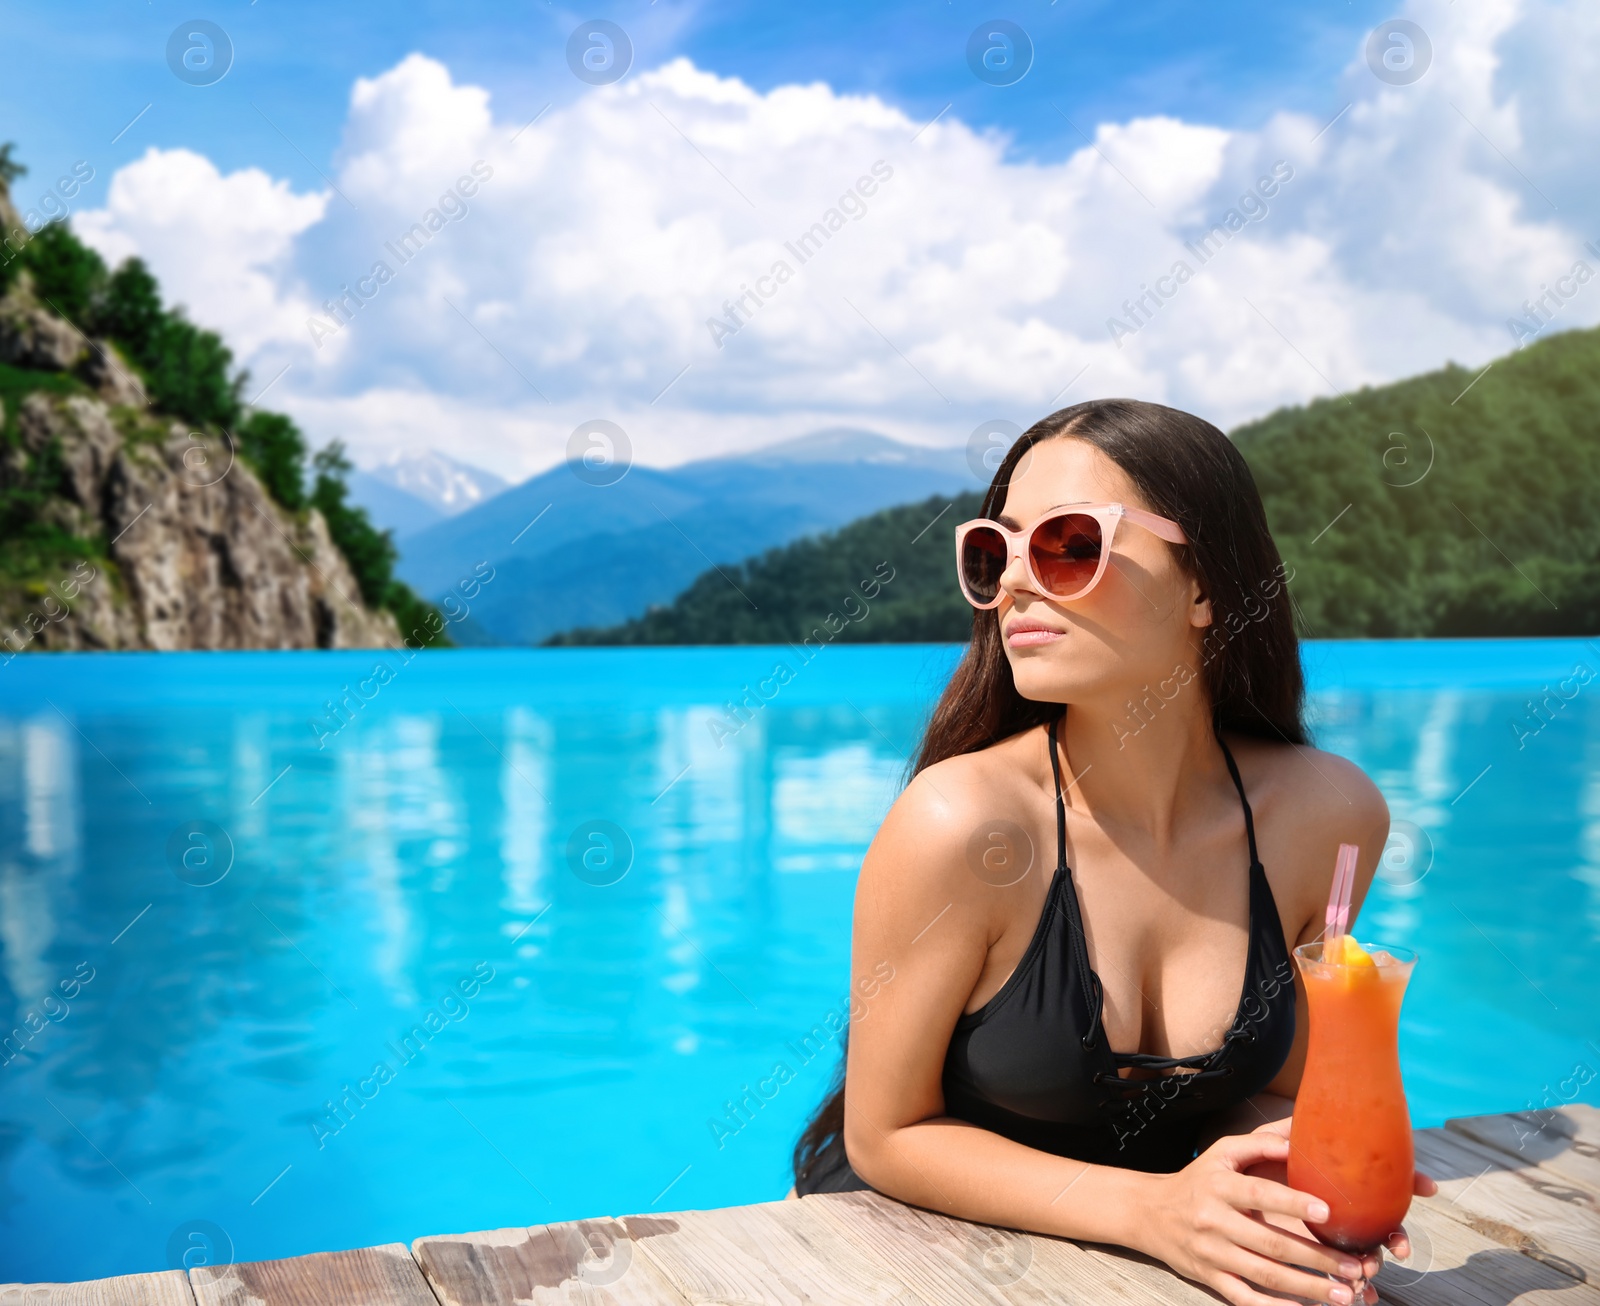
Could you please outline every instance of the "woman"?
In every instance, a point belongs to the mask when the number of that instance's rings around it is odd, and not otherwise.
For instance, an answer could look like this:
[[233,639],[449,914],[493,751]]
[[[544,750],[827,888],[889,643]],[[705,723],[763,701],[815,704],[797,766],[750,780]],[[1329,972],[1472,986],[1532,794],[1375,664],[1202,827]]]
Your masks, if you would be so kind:
[[[1326,1218],[1317,1200],[1284,1184],[1288,1121],[1304,1061],[1307,1021],[1289,950],[1319,936],[1339,843],[1361,848],[1352,909],[1358,911],[1388,834],[1388,810],[1376,786],[1350,761],[1307,747],[1299,657],[1283,570],[1248,465],[1222,432],[1191,415],[1149,403],[1112,399],[1072,406],[1038,422],[1007,453],[983,502],[982,520],[957,528],[960,582],[976,611],[971,644],[932,716],[914,772],[866,854],[857,888],[853,941],[854,1005],[844,1083],[821,1108],[795,1150],[797,1193],[867,1188],[973,1221],[1133,1247],[1244,1306],[1283,1301],[1275,1292],[1341,1304],[1371,1300],[1381,1252],[1358,1258],[1316,1243],[1302,1221]],[[1387,1246],[1409,1255],[1403,1232]],[[1437,1191],[1419,1172],[1416,1192]]]

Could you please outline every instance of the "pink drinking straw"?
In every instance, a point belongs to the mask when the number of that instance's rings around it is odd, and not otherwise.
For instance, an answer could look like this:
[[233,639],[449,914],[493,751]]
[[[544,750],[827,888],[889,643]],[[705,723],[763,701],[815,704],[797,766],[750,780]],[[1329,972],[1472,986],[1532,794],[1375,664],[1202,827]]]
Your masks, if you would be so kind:
[[1355,868],[1359,850],[1357,845],[1341,843],[1338,850],[1335,870],[1325,917],[1326,928],[1323,955],[1328,956],[1329,945],[1347,932],[1350,903],[1352,897]]

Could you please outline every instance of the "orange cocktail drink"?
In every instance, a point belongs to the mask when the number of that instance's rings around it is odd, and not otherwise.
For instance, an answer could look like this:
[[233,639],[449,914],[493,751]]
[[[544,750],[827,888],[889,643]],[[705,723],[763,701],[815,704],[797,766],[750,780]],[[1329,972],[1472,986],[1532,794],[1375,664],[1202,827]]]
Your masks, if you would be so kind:
[[1307,1058],[1291,1124],[1288,1184],[1327,1201],[1330,1219],[1307,1227],[1323,1242],[1355,1254],[1376,1248],[1398,1229],[1410,1205],[1414,1186],[1413,1139],[1398,1057],[1398,1023],[1402,1001],[1416,955],[1403,948],[1365,949],[1346,934],[1327,942],[1304,945],[1293,950],[1308,998],[1310,1025]]

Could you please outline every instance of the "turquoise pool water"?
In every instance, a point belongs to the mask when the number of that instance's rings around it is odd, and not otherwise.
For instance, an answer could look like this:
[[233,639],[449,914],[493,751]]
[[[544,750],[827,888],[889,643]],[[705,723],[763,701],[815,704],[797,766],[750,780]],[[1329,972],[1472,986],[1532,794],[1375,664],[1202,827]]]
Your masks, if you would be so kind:
[[[587,1215],[732,1204],[782,1196],[791,1142],[833,1068],[833,1048],[807,1059],[800,1038],[842,1004],[853,876],[956,649],[839,646],[801,668],[790,649],[468,651],[400,660],[371,654],[24,656],[0,668],[0,1012],[15,1035],[0,1071],[0,1281],[87,1278],[221,1256],[256,1259]],[[1422,955],[1405,1008],[1402,1053],[1415,1120],[1600,1098],[1600,711],[1600,680],[1530,713],[1580,663],[1600,670],[1600,647],[1579,640],[1308,645],[1318,742],[1367,768],[1422,851],[1395,842],[1358,931],[1411,944]],[[772,700],[734,731],[721,708],[784,659],[799,668]],[[796,1077],[740,1116],[728,1110],[782,1060]]]

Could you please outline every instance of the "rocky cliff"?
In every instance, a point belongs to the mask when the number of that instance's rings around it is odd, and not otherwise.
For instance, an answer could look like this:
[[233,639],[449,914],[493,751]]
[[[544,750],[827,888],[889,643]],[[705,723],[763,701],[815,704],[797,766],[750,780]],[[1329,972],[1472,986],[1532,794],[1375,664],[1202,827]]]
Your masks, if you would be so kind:
[[[152,411],[142,380],[108,341],[89,339],[38,299],[24,271],[0,301],[0,494],[14,529],[22,517],[26,528],[0,544],[0,659],[27,648],[190,649],[398,647],[402,639],[393,616],[364,606],[356,580],[316,509],[289,513],[274,500],[225,435],[193,433],[186,424]],[[20,225],[0,189],[0,222],[8,233]]]

